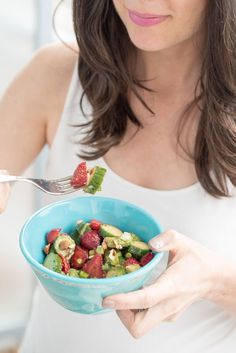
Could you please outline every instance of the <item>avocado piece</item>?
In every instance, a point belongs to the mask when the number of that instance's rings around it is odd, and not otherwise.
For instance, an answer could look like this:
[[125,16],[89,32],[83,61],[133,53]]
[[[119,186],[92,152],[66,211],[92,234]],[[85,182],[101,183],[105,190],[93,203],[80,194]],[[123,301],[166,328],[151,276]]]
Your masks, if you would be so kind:
[[73,254],[75,249],[75,242],[68,234],[64,233],[57,237],[53,244],[54,246],[55,251],[57,254],[62,256],[69,260]]
[[104,250],[102,246],[103,245],[99,245],[98,247],[97,245],[96,252],[97,253],[103,255],[104,254]]
[[68,272],[68,276],[73,277],[79,278],[79,271],[73,268],[70,268]]
[[110,249],[105,251],[105,263],[109,263],[107,264],[114,266],[118,265],[122,265],[124,262],[125,261],[123,257],[121,252],[118,250],[114,249]]
[[125,267],[119,266],[119,267],[117,266],[115,267],[113,267],[109,270],[108,271],[106,275],[106,278],[121,276],[125,274],[126,274],[126,272],[124,268]]
[[139,236],[134,233],[130,233],[132,237],[132,241],[142,241],[142,240]]
[[61,273],[62,269],[62,260],[60,256],[59,255],[52,252],[48,254],[44,260],[43,265],[47,268],[55,272],[60,273]]
[[125,232],[119,237],[105,237],[104,240],[108,248],[121,249],[122,249],[129,246],[131,244],[132,238],[130,234]]
[[79,273],[79,277],[82,278],[88,278],[89,276],[90,275],[86,272],[82,270],[80,270]]
[[141,268],[142,267],[138,264],[132,264],[125,267],[127,273],[130,273],[135,271]]

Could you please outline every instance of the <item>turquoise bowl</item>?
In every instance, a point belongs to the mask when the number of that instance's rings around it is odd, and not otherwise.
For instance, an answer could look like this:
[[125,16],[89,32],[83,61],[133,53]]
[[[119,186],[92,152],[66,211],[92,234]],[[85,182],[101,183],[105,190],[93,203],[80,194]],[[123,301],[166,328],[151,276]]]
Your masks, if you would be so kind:
[[51,204],[39,210],[29,218],[21,230],[20,239],[20,245],[22,253],[40,282],[49,295],[59,304],[65,308],[72,311],[87,314],[104,313],[111,310],[102,307],[102,299],[107,296],[114,294],[128,292],[139,289],[143,286],[155,275],[156,267],[164,253],[156,253],[154,258],[147,265],[132,273],[117,277],[100,279],[89,279],[75,278],[59,274],[48,269],[42,265],[45,256],[43,250],[46,243],[46,233],[54,228],[62,228],[64,232],[71,232],[74,227],[77,220],[82,219],[86,221],[93,219],[98,219],[105,223],[111,224],[118,227],[124,231],[133,232],[140,236],[146,242],[163,231],[156,219],[143,209],[125,201],[117,199],[97,196],[86,196],[73,198]]

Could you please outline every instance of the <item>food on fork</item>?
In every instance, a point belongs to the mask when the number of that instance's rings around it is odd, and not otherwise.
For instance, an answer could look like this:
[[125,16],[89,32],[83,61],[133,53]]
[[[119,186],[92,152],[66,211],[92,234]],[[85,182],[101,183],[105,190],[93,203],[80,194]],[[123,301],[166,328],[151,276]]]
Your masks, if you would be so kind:
[[94,194],[98,191],[101,191],[101,187],[106,170],[105,168],[97,166],[91,169],[87,168],[86,162],[81,162],[77,167],[74,172],[71,181],[71,185],[75,188],[83,187],[84,192]]
[[44,266],[53,271],[69,276],[80,278],[107,278],[121,276],[136,271],[151,261],[155,256],[146,242],[142,241],[140,237],[133,233],[124,231],[112,225],[103,223],[97,220],[93,219],[88,222],[81,220],[77,221],[75,227],[70,234],[63,232],[61,228],[52,229],[46,235],[47,244],[44,249],[46,256],[43,263]]

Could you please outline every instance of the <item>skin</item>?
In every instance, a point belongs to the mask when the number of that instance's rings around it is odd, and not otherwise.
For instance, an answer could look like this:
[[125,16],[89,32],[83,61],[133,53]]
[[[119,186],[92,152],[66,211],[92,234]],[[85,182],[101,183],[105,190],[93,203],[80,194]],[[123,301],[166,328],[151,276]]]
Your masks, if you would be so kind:
[[[201,44],[205,33],[200,25],[206,0],[162,0],[156,1],[126,0],[113,0],[117,11],[127,29],[131,39],[137,48],[137,65],[134,71],[139,78],[148,79],[153,78],[147,84],[159,94],[140,91],[147,103],[154,112],[152,117],[131,93],[129,99],[131,106],[145,127],[130,141],[135,128],[130,122],[121,145],[111,148],[104,158],[111,169],[124,178],[134,183],[154,189],[171,189],[187,187],[197,181],[194,165],[182,152],[176,149],[176,128],[185,105],[193,99],[195,86],[199,75],[201,64]],[[170,261],[167,269],[155,284],[135,292],[113,296],[104,300],[104,307],[112,302],[121,320],[135,339],[141,337],[162,321],[175,319],[193,302],[201,298],[206,298],[215,302],[224,307],[232,313],[236,311],[236,266],[174,230],[169,230],[153,242],[153,250],[170,251]],[[37,155],[46,143],[51,147],[62,112],[72,73],[78,55],[59,44],[44,48],[35,54],[31,61],[19,74],[7,90],[0,103],[0,169],[5,169],[12,174],[21,174]],[[160,25],[146,29],[137,27],[127,19],[127,8],[141,12],[169,14],[168,20]],[[195,110],[183,136],[183,144],[193,149],[199,113]],[[0,183],[0,211],[5,210],[10,191],[9,185]],[[194,265],[195,272],[190,279],[186,269]],[[152,170],[149,176],[145,170]],[[146,309],[140,313],[136,309]],[[195,38],[198,45],[192,43]]]

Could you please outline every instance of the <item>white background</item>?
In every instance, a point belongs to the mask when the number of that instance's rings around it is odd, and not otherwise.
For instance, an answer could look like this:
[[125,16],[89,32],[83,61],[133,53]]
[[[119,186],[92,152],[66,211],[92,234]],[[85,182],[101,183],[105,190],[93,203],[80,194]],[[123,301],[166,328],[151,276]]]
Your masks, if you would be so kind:
[[[17,342],[20,338],[24,330],[29,315],[34,283],[34,279],[29,268],[20,252],[18,242],[19,233],[22,226],[25,221],[39,205],[39,195],[30,185],[18,184],[13,187],[11,198],[6,212],[0,216],[0,239],[1,243],[0,250],[0,350]],[[20,69],[29,61],[36,48],[47,42],[58,40],[52,32],[52,10],[59,1],[43,0],[0,0],[0,82],[0,98],[5,90]],[[71,0],[65,0],[63,5],[58,11],[56,19],[56,25],[60,36],[65,40],[70,40],[73,38],[72,33],[71,14],[70,10],[71,6]],[[25,175],[29,176],[42,173],[42,161],[45,155],[25,171]],[[4,165],[0,165],[0,169],[4,169]]]

